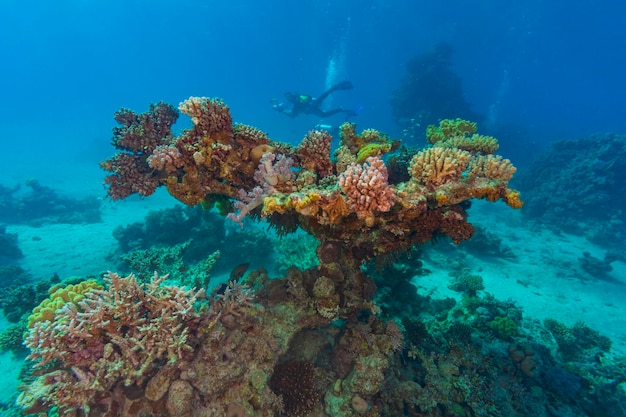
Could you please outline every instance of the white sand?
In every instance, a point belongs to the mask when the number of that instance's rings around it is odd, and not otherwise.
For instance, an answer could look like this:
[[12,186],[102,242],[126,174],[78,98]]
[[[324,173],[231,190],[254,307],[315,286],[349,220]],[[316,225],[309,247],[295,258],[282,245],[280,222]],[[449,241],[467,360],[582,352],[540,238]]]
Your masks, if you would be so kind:
[[[483,277],[486,291],[494,295],[501,300],[512,300],[523,309],[525,318],[542,320],[546,318],[553,318],[569,326],[582,320],[590,327],[611,338],[615,352],[626,356],[626,263],[612,262],[613,270],[608,274],[609,280],[595,279],[582,269],[578,260],[585,251],[602,260],[606,250],[590,243],[582,237],[562,234],[557,235],[548,230],[529,230],[524,223],[524,219],[519,211],[513,211],[502,204],[479,202],[474,204],[470,212],[470,220],[473,224],[482,226],[502,239],[502,243],[512,249],[517,258],[507,259],[474,256],[463,253],[463,262],[469,266],[472,272]],[[431,252],[427,257],[426,267],[435,273],[426,277],[418,278],[414,281],[417,286],[433,291],[434,297],[459,296],[448,289],[450,260],[443,253]]]

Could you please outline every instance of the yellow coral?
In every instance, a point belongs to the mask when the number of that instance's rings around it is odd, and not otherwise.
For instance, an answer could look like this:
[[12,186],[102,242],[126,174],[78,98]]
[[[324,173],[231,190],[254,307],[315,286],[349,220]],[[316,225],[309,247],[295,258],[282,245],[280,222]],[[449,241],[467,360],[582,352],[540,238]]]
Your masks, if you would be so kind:
[[521,208],[523,205],[523,203],[520,198],[520,194],[519,192],[515,190],[507,189],[505,194],[503,198],[504,202],[512,208],[517,209]]
[[28,319],[28,327],[32,328],[35,323],[46,321],[54,321],[57,311],[68,303],[76,304],[84,298],[84,294],[95,289],[102,289],[102,286],[94,280],[87,280],[76,284],[71,284],[64,287],[55,286],[49,289],[50,296],[33,309],[32,313]]
[[376,129],[367,129],[362,131],[360,135],[356,133],[356,128],[355,124],[346,122],[340,126],[340,134],[341,140],[340,147],[345,147],[352,155],[356,155],[358,164],[364,163],[369,156],[382,156],[382,154],[389,152],[392,148],[392,144],[382,135]]
[[457,149],[439,148],[428,148],[417,153],[412,159],[410,163],[409,172],[414,179],[419,183],[431,186],[435,186],[460,179],[471,158],[471,154],[469,152]]
[[275,193],[272,195],[264,198],[263,203],[262,216],[267,216],[274,213],[284,214],[291,210],[294,210],[299,213],[305,215],[313,215],[318,211],[317,202],[321,199],[321,195],[317,192],[301,193],[292,193],[288,195],[280,193]]
[[391,150],[391,144],[385,142],[383,143],[368,143],[359,149],[357,155],[357,163],[362,164],[368,157],[375,156],[381,156]]
[[476,133],[477,129],[476,123],[458,118],[456,119],[445,119],[440,122],[439,126],[429,125],[426,132],[427,141],[432,144],[459,136],[467,136]]

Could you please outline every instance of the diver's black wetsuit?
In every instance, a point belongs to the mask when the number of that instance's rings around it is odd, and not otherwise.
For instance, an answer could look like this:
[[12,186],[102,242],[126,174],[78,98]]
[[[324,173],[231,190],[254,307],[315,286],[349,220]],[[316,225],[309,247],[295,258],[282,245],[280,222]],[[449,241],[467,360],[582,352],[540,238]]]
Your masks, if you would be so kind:
[[300,114],[313,114],[323,118],[331,116],[340,113],[344,113],[349,116],[353,116],[357,114],[352,110],[348,110],[341,107],[326,111],[322,111],[321,106],[322,102],[334,91],[351,89],[353,87],[351,81],[345,81],[335,85],[323,93],[318,97],[314,97],[307,95],[291,93],[286,93],[285,98],[292,104],[291,108],[287,108],[283,103],[273,103],[273,108],[293,118]]

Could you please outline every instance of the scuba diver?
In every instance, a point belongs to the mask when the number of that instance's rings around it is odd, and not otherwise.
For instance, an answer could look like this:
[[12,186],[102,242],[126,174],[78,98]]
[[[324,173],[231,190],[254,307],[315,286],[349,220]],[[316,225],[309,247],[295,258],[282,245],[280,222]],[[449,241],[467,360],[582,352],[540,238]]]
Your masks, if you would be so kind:
[[291,93],[285,93],[285,97],[288,102],[292,104],[291,108],[287,108],[286,103],[281,103],[276,99],[269,100],[273,109],[283,113],[294,119],[298,114],[313,114],[323,118],[331,116],[340,113],[344,113],[348,116],[356,116],[356,111],[345,109],[341,107],[326,111],[322,111],[321,107],[323,100],[334,91],[352,89],[354,85],[349,81],[344,81],[333,86],[318,97],[313,97],[308,95]]

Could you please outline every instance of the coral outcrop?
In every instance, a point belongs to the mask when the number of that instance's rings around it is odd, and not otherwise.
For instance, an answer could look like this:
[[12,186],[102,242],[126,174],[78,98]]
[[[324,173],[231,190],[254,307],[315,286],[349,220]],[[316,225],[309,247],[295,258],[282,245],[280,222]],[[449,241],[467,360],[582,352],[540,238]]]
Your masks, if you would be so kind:
[[[161,185],[185,205],[212,205],[215,201],[236,200],[229,217],[243,225],[247,218],[264,218],[283,233],[300,228],[316,238],[318,265],[304,271],[290,267],[283,278],[270,280],[262,269],[243,275],[243,271],[205,300],[202,291],[166,286],[157,274],[149,284],[140,284],[132,275],[124,278],[110,272],[102,289],[91,289],[56,309],[54,315],[34,322],[26,342],[40,374],[25,388],[19,402],[32,414],[57,406],[66,416],[223,416],[330,415],[334,416],[395,415],[402,409],[429,412],[444,403],[445,415],[483,413],[488,396],[482,363],[464,355],[465,349],[449,346],[458,361],[428,354],[425,345],[413,348],[415,366],[431,374],[442,372],[450,385],[463,372],[471,372],[452,399],[434,381],[403,383],[398,377],[391,380],[389,370],[406,346],[403,328],[395,322],[383,320],[373,299],[377,286],[362,267],[366,261],[389,256],[443,235],[457,242],[471,238],[473,227],[467,222],[466,201],[473,198],[500,199],[514,208],[522,206],[518,193],[507,186],[515,170],[509,161],[488,152],[457,147],[457,141],[440,141],[413,155],[400,182],[390,183],[385,158],[399,146],[372,128],[357,134],[354,124],[342,125],[340,146],[331,158],[329,134],[319,131],[309,132],[303,143],[296,147],[272,140],[253,127],[233,123],[228,107],[221,100],[193,97],[181,103],[178,110],[191,118],[194,126],[175,136],[170,129],[178,114],[172,107],[161,102],[144,115],[122,110],[115,118],[122,126],[114,131],[114,143],[122,152],[103,163],[110,198],[119,199],[134,193],[148,195]],[[457,339],[472,340],[460,326]],[[473,397],[472,385],[484,389],[480,397]]]
[[590,240],[609,248],[626,249],[626,209],[626,183],[623,179],[626,171],[626,136],[611,134],[599,134],[576,140],[566,140],[555,142],[515,181],[525,193],[527,202],[523,213],[529,221],[540,226],[562,231],[584,235]]
[[[133,185],[138,182],[165,186],[172,195],[189,206],[224,197],[234,199],[236,211],[229,216],[239,223],[248,215],[263,216],[280,229],[289,224],[289,229],[299,226],[320,240],[351,248],[341,254],[357,257],[356,263],[427,241],[437,234],[449,235],[455,242],[467,238],[473,233],[460,202],[475,198],[484,198],[493,201],[501,199],[514,208],[522,206],[518,193],[507,186],[515,170],[510,161],[488,153],[496,147],[472,146],[457,147],[457,142],[450,139],[466,133],[475,134],[475,126],[469,122],[454,123],[471,128],[441,129],[444,138],[415,155],[410,164],[408,181],[390,185],[383,156],[397,148],[397,144],[371,128],[357,135],[354,124],[346,123],[341,128],[341,142],[333,160],[330,155],[330,137],[326,132],[310,131],[299,147],[273,141],[256,129],[242,125],[233,125],[228,107],[220,100],[193,97],[179,105],[180,110],[191,117],[194,127],[172,137],[170,128],[159,131],[161,138],[155,142],[154,113],[174,114],[172,109],[161,103],[146,114],[118,119],[125,124],[116,134],[115,144],[125,144],[123,156],[140,145],[127,145],[133,136],[123,135],[124,140],[117,138],[123,132],[148,132],[149,138],[137,138],[142,145],[142,162],[130,173],[114,165],[117,155],[102,165],[114,173],[105,179],[111,198],[122,198],[121,189],[143,193]],[[143,172],[144,176],[139,180],[134,172]],[[166,117],[166,126],[172,120]],[[373,233],[360,233],[368,229]]]

